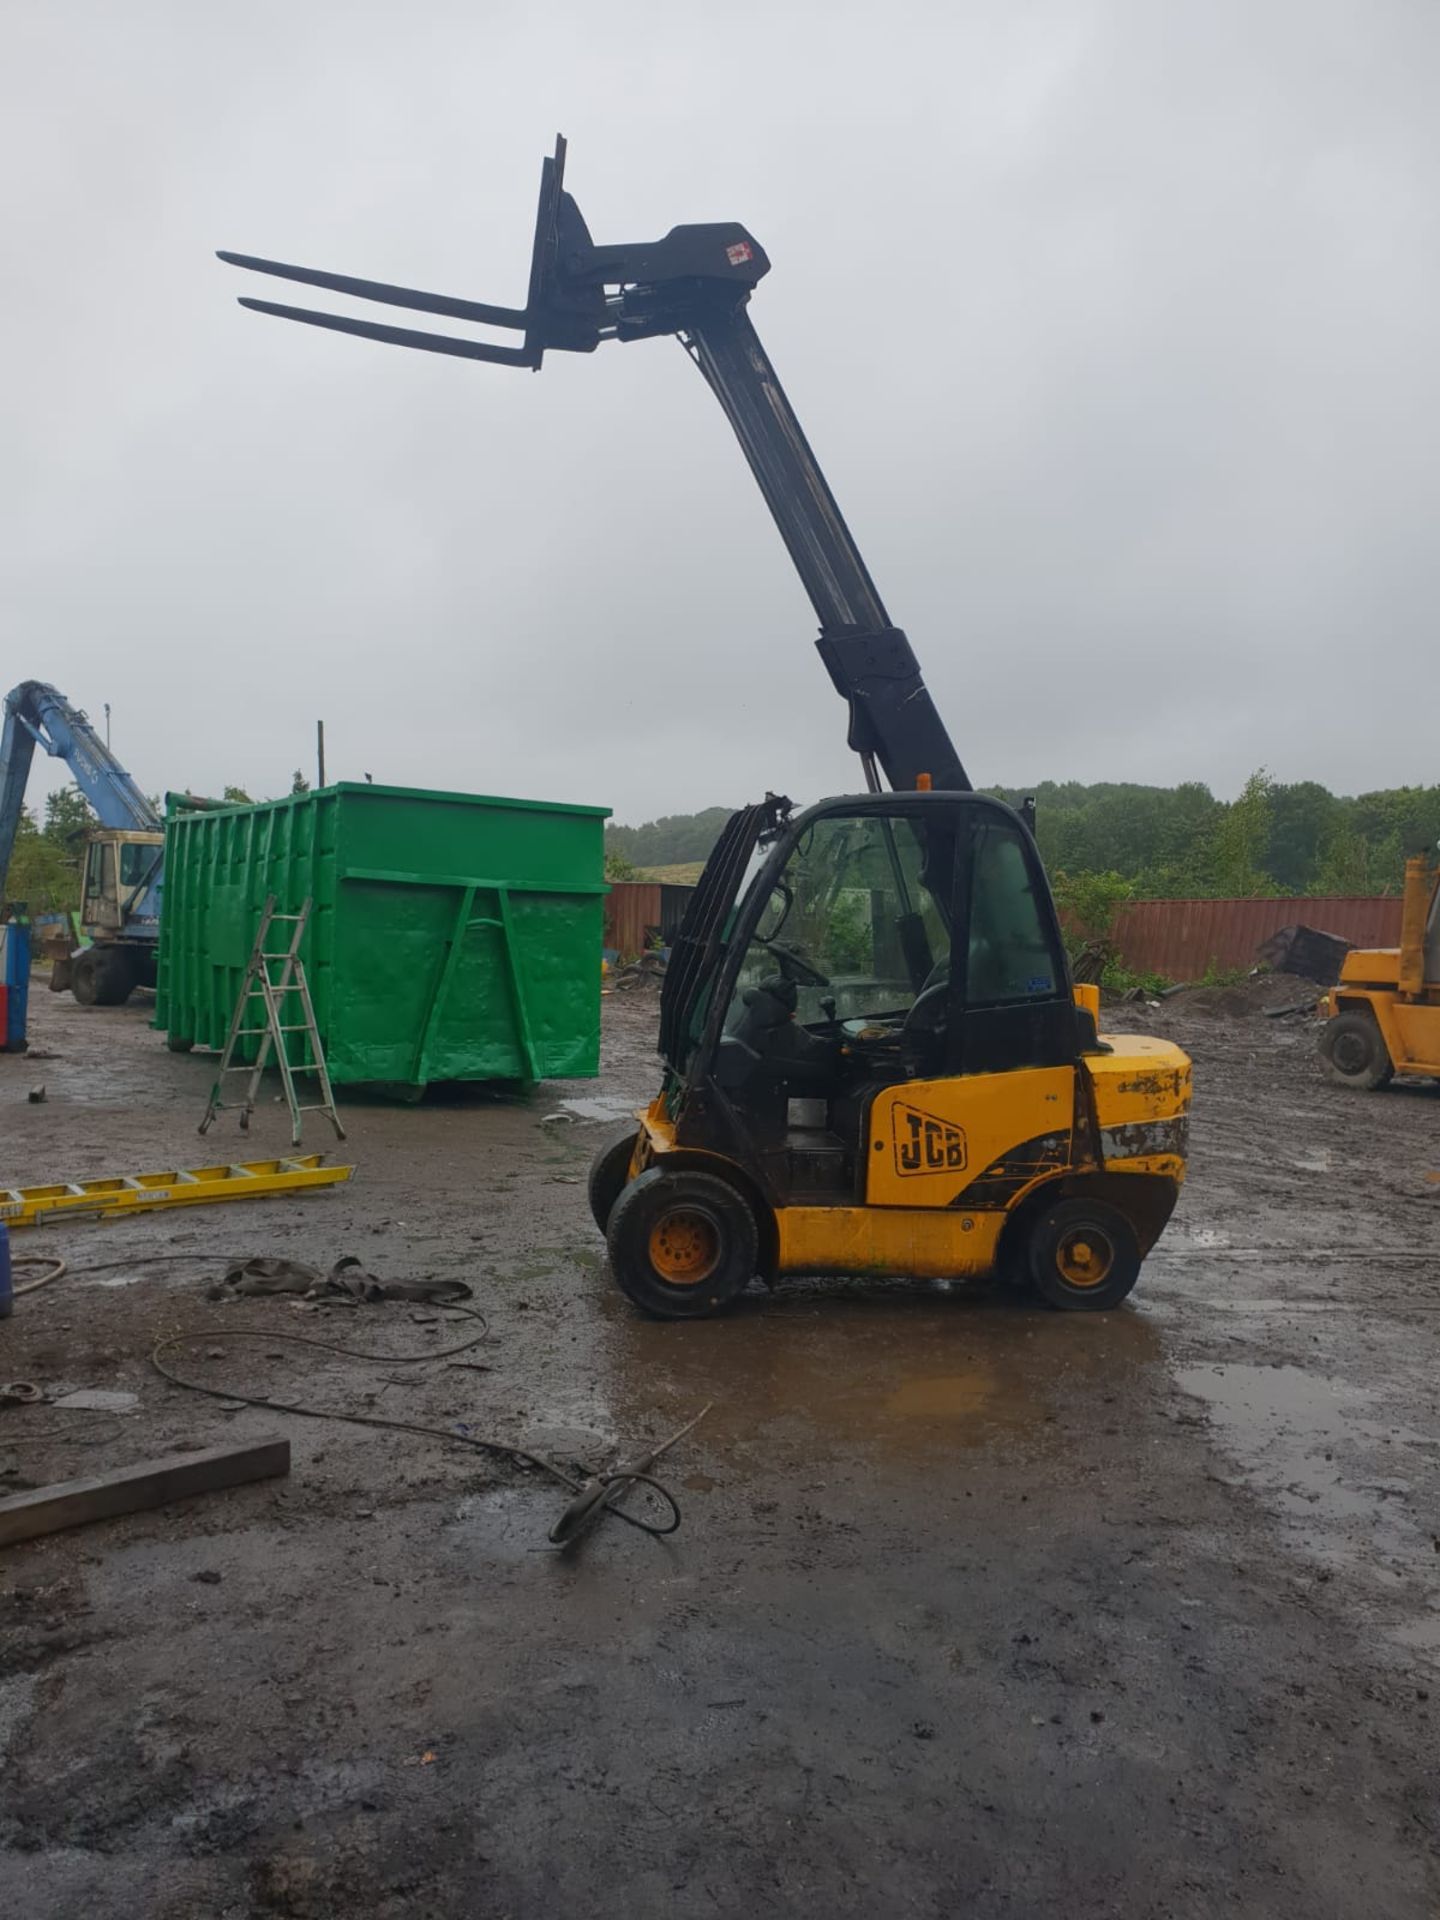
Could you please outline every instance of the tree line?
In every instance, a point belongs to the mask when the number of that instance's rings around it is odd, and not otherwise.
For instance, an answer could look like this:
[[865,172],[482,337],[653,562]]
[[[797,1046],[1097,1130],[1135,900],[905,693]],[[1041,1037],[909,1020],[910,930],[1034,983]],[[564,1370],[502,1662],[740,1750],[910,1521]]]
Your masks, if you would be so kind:
[[[1015,806],[1030,791],[1037,802],[1037,838],[1049,872],[1072,887],[1089,876],[1108,880],[1119,897],[1245,897],[1399,893],[1405,858],[1440,844],[1440,785],[1403,787],[1349,796],[1336,795],[1317,782],[1280,783],[1260,768],[1233,801],[1218,801],[1206,785],[1194,781],[1169,788],[1131,783],[1045,782],[1034,788],[998,787],[987,790]],[[606,854],[637,869],[705,859],[729,813],[718,807],[687,815],[666,816],[639,826],[610,826],[606,835]]]
[[40,818],[29,808],[22,809],[9,868],[4,878],[4,902],[25,902],[32,914],[53,911],[68,912],[79,906],[80,873],[86,836],[95,819],[84,797],[72,786],[48,794]]

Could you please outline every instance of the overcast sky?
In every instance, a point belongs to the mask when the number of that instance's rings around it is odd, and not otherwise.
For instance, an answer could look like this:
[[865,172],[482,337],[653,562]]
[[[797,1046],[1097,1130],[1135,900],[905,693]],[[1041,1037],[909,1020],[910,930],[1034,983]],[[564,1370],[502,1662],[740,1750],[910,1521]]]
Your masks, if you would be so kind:
[[115,746],[146,789],[284,791],[326,717],[331,775],[609,804],[627,822],[784,789],[805,799],[860,784],[839,705],[813,649],[814,619],[718,407],[673,340],[550,357],[541,377],[358,342],[245,314],[238,293],[297,297],[215,261],[220,246],[502,303],[522,303],[539,163],[559,127],[571,138],[569,181],[598,241],[645,240],[682,221],[742,220],[773,259],[751,310],[896,621],[905,627],[976,781],[1201,779],[1228,795],[1254,766],[1347,790],[1437,779],[1437,402],[1440,398],[1440,9],[1433,0],[728,0],[725,5],[426,0],[5,0],[1,94],[0,680],[50,679],[95,716],[111,701]]

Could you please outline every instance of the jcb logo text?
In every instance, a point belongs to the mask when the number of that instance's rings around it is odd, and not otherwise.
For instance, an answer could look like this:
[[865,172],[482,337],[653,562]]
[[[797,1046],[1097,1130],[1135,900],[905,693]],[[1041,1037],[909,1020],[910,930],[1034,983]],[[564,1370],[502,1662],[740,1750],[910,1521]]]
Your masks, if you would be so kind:
[[964,1133],[958,1126],[926,1114],[904,1104],[897,1104],[894,1111],[895,1158],[897,1171],[901,1176],[960,1171],[966,1167],[966,1146]]

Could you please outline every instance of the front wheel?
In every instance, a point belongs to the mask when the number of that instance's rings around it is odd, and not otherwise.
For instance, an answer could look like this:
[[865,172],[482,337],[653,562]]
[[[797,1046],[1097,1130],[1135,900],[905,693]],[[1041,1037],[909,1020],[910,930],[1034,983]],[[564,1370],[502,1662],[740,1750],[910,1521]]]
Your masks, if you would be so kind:
[[1117,1208],[1104,1201],[1081,1198],[1061,1201],[1038,1216],[1031,1226],[1026,1245],[1026,1266],[1036,1293],[1051,1308],[1068,1311],[1105,1311],[1119,1304],[1132,1290],[1140,1271],[1141,1255],[1135,1231],[1128,1218]]
[[652,1316],[667,1319],[703,1318],[733,1303],[757,1272],[759,1231],[749,1202],[723,1179],[709,1174],[651,1167],[624,1188],[610,1212],[607,1237],[611,1266],[617,1284],[633,1303]]
[[613,1208],[628,1180],[629,1170],[638,1134],[632,1132],[600,1151],[592,1162],[588,1182],[588,1199],[593,1218],[602,1235],[606,1233]]
[[1393,1076],[1394,1069],[1377,1021],[1369,1009],[1352,1008],[1329,1018],[1321,1035],[1320,1051],[1331,1079],[1339,1084],[1362,1090],[1374,1090],[1386,1085]]

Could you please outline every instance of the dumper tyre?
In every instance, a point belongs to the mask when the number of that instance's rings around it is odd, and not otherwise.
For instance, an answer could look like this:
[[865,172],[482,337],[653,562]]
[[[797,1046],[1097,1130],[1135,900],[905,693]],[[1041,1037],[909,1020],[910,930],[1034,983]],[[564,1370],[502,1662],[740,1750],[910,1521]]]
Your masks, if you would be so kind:
[[750,1202],[725,1180],[709,1173],[651,1167],[623,1189],[610,1213],[607,1237],[612,1272],[619,1287],[634,1304],[653,1317],[672,1320],[703,1318],[729,1307],[757,1274],[758,1228]]
[[591,1213],[601,1234],[606,1233],[613,1208],[627,1182],[638,1133],[633,1131],[599,1151],[592,1162],[588,1182],[588,1196]]
[[102,947],[89,947],[76,954],[72,964],[72,991],[78,1003],[87,1007],[122,1005],[129,997],[135,982],[128,955]]
[[103,1006],[120,1006],[128,1001],[137,983],[134,958],[124,949],[96,949],[99,956],[99,965],[95,1004]]
[[1377,1020],[1367,1008],[1352,1008],[1335,1015],[1327,1021],[1320,1037],[1320,1051],[1329,1076],[1337,1084],[1360,1090],[1374,1090],[1389,1084],[1395,1071]]
[[1083,1197],[1061,1201],[1039,1213],[1030,1224],[1026,1240],[1025,1261],[1032,1287],[1047,1306],[1064,1311],[1107,1311],[1126,1299],[1138,1278],[1142,1257],[1134,1225],[1120,1209],[1102,1200]]

